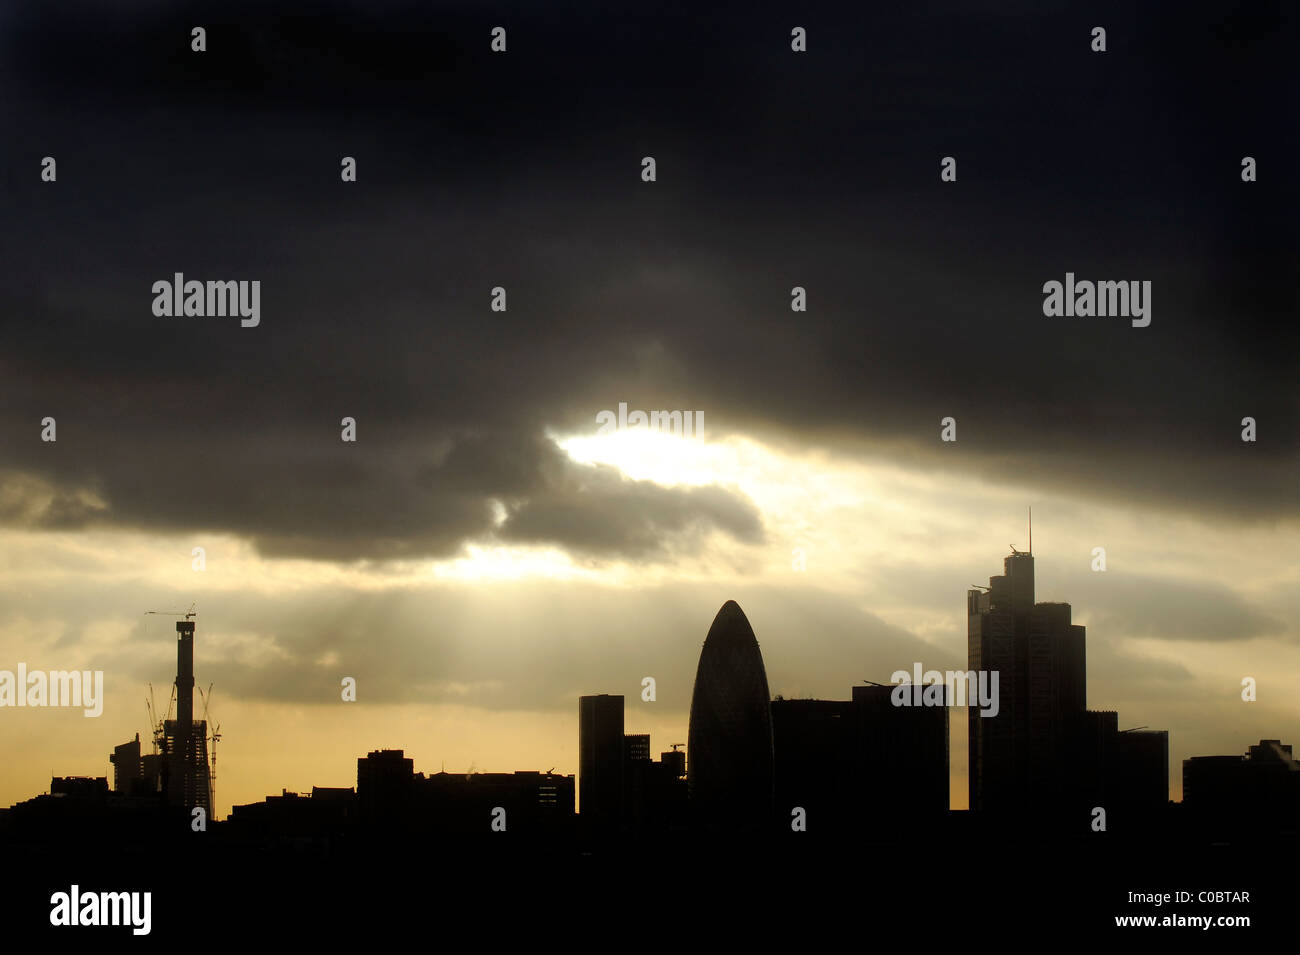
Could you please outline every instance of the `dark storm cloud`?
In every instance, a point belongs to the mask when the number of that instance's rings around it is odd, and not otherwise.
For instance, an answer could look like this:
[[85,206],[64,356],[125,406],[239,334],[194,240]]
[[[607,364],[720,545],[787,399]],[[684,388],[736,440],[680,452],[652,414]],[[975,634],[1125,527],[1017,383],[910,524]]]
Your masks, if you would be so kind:
[[183,475],[136,482],[126,471],[110,505],[82,487],[62,486],[18,472],[0,472],[0,520],[28,528],[65,529],[121,521],[164,530],[179,527],[245,535],[267,556],[302,556],[321,559],[389,559],[457,553],[465,540],[553,544],[590,557],[663,558],[665,543],[717,529],[750,543],[764,539],[757,508],[741,493],[719,487],[664,487],[648,481],[630,481],[613,467],[573,463],[550,442],[529,435],[473,435],[456,440],[445,454],[410,447],[351,457],[306,440],[297,448],[264,447],[250,472],[214,459],[199,441],[174,444],[167,455],[149,458],[149,467],[165,472],[169,460],[208,462]]
[[[709,527],[752,541],[761,533],[751,503],[730,489],[658,490],[560,462],[545,428],[593,430],[597,411],[618,407],[704,410],[710,430],[887,453],[909,463],[1213,516],[1262,517],[1297,512],[1295,187],[1288,170],[1298,81],[1285,46],[1296,16],[1280,3],[1229,14],[1210,7],[1157,16],[1117,5],[1078,15],[1027,7],[1014,19],[943,5],[903,15],[821,6],[620,11],[516,5],[219,4],[205,7],[23,3],[4,12],[0,101],[11,120],[0,154],[4,209],[0,413],[4,466],[24,482],[2,493],[4,519],[32,521],[31,482],[55,490],[41,526],[88,521],[244,533],[268,553],[335,558],[444,554],[495,531],[493,501],[507,508],[502,537],[647,559]],[[1152,323],[1043,317],[1041,284],[1065,275],[1153,281]],[[261,280],[263,322],[152,316],[150,284],[180,271],[190,278]],[[809,27],[810,53],[788,52],[793,22]],[[1108,25],[1110,52],[1088,52],[1092,23]],[[939,418],[958,418],[958,444],[939,447]],[[189,28],[207,24],[209,53],[189,52]],[[1241,155],[1260,159],[1260,182],[1239,181]],[[942,155],[958,157],[959,182],[937,181]],[[506,25],[510,52],[490,54],[488,31]],[[37,181],[42,155],[59,159],[59,182]],[[359,182],[338,181],[341,156],[357,156]],[[38,441],[43,416],[59,419],[58,445]],[[809,313],[790,313],[789,289],[808,288]],[[341,416],[358,419],[357,445],[338,441]],[[658,158],[659,182],[639,182],[641,156]],[[1259,419],[1258,444],[1238,440],[1243,415]],[[509,311],[489,311],[489,289],[507,287]]]
[[630,481],[614,468],[605,465],[587,466],[558,461],[563,477],[531,495],[518,509],[511,509],[499,532],[504,540],[531,543],[557,542],[576,551],[616,556],[622,554],[641,558],[660,549],[665,537],[695,528],[719,527],[741,541],[756,542],[762,539],[762,526],[756,508],[739,494],[716,486],[666,489],[649,481]]

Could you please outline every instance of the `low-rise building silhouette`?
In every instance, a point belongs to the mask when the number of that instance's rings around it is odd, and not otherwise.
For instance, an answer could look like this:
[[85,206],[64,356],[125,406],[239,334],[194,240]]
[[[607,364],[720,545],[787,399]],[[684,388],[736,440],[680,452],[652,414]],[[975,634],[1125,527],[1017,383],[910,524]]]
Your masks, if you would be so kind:
[[1200,826],[1212,830],[1257,829],[1297,830],[1300,826],[1300,763],[1293,758],[1291,745],[1281,743],[1280,739],[1263,739],[1256,745],[1252,745],[1244,755],[1191,757],[1183,761],[1183,798],[1186,808]]
[[854,832],[870,838],[891,838],[900,825],[934,823],[949,811],[949,726],[945,687],[936,688],[944,706],[894,706],[892,685],[855,686],[849,701],[774,699],[771,704],[776,784],[776,814],[778,822],[788,827],[796,809],[802,809],[808,832]]

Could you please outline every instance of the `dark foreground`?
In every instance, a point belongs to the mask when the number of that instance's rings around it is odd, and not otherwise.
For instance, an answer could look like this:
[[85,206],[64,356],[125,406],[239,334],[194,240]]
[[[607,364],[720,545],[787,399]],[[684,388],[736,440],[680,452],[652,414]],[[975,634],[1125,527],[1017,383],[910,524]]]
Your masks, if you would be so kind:
[[[704,844],[680,834],[604,850],[556,842],[520,840],[508,833],[442,842],[405,840],[395,831],[382,847],[299,845],[255,846],[225,837],[219,830],[167,843],[95,840],[90,833],[49,840],[10,838],[2,847],[6,885],[1,904],[7,940],[149,945],[202,943],[203,949],[252,941],[335,945],[351,939],[370,944],[576,944],[592,946],[803,943],[838,947],[887,941],[989,945],[994,939],[1044,942],[1100,934],[1127,934],[1184,945],[1193,936],[1227,942],[1285,931],[1293,922],[1295,836],[1274,836],[1188,846],[1164,840],[1050,840],[949,832],[934,836],[902,834],[892,843],[788,838]],[[51,926],[51,896],[76,884],[81,892],[151,892],[150,932],[136,937],[128,926]],[[1250,926],[1117,926],[1116,917],[1144,915],[1165,919],[1249,917]],[[1170,894],[1160,905],[1136,902],[1130,893]]]

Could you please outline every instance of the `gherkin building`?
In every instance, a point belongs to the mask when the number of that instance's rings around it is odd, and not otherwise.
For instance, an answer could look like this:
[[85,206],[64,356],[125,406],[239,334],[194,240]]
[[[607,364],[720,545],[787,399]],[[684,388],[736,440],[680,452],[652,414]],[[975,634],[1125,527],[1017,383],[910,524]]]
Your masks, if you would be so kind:
[[700,830],[718,833],[754,832],[770,825],[773,794],[773,742],[768,685],[759,646],[748,620],[736,602],[727,601],[718,612],[703,645],[693,691],[688,732],[688,784],[692,820]]

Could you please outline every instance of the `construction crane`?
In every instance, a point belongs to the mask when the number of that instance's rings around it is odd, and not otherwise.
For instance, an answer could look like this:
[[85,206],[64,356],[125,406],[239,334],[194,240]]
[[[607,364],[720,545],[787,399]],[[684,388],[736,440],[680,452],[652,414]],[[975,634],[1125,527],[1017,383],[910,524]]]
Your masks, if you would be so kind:
[[156,717],[156,708],[154,703],[152,682],[149,683],[149,695],[145,700],[153,746],[153,752],[156,756],[158,752],[161,729],[160,721]]
[[670,749],[674,752],[678,751],[679,747],[683,747],[687,744],[683,743],[676,743],[670,745]]
[[187,620],[198,615],[195,610],[196,604],[192,603],[191,607],[188,612],[154,611],[147,611],[144,615],[159,615],[182,616]]
[[212,745],[210,774],[210,799],[209,806],[211,811],[215,814],[215,792],[216,770],[216,747],[221,738],[221,734],[220,729],[221,725],[218,721],[212,728],[210,736],[210,740]]
[[[155,754],[159,753],[161,742],[165,732],[165,721],[171,718],[172,712],[176,697],[176,688],[173,684],[166,714],[162,719],[158,719],[152,683],[149,683],[150,695],[146,702]],[[189,611],[146,611],[143,615],[166,615],[183,617],[187,620],[197,616],[195,609],[196,603],[192,603]]]
[[210,683],[206,693],[199,687],[200,696],[203,702],[203,720],[205,727],[210,729],[209,740],[211,744],[209,776],[209,812],[215,812],[216,751],[216,746],[221,737],[219,723],[214,727],[209,722],[208,712],[211,699],[212,683]]
[[149,682],[149,695],[146,702],[154,748],[154,754],[158,753],[165,730],[164,721],[170,719],[175,699],[175,688],[173,684],[166,714],[162,719],[158,718],[152,683]]

